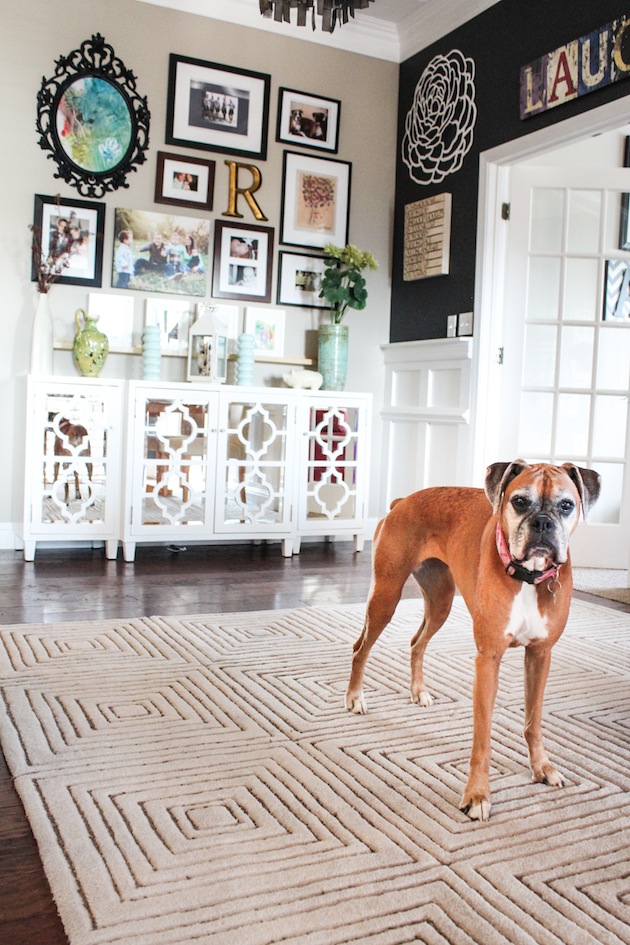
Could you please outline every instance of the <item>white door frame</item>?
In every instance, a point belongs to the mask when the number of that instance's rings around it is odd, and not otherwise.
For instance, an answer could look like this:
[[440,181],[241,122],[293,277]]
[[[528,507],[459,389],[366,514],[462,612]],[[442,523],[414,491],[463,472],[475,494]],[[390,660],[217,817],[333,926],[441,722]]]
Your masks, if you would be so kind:
[[474,321],[475,329],[471,382],[472,428],[469,482],[481,486],[485,468],[489,462],[514,459],[497,455],[499,427],[496,415],[500,409],[501,377],[496,355],[502,343],[504,275],[507,246],[507,227],[502,225],[501,205],[509,200],[510,174],[511,165],[592,135],[615,129],[628,122],[629,96],[623,96],[616,101],[547,127],[484,152],[480,156]]

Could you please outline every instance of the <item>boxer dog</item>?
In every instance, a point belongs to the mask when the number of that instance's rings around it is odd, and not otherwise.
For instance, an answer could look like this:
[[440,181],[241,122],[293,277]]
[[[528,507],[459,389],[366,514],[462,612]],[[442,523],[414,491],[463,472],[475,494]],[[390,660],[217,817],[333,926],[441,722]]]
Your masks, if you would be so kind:
[[491,723],[498,683],[500,661],[508,646],[525,646],[525,736],[534,781],[560,787],[566,782],[549,760],[543,746],[541,726],[543,698],[552,648],[564,630],[569,610],[572,582],[568,543],[581,515],[585,516],[600,494],[600,477],[596,472],[567,463],[560,467],[519,461],[493,464],[487,470],[484,489],[448,487],[429,488],[393,502],[389,512],[376,528],[373,552],[373,574],[363,631],[354,646],[351,675],[346,696],[346,709],[362,715],[367,710],[362,688],[365,665],[372,646],[393,616],[407,578],[413,573],[425,601],[424,619],[411,644],[411,701],[426,707],[433,702],[423,680],[423,659],[428,642],[447,619],[457,586],[471,615],[477,651],[473,692],[473,738],[469,778],[459,807],[473,820],[487,821],[491,811],[489,780]]

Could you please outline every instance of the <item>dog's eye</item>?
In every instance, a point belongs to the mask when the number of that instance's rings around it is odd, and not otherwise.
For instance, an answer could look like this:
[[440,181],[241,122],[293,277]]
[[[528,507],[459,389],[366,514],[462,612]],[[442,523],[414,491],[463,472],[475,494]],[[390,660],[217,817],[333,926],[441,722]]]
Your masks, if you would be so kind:
[[526,510],[531,504],[529,499],[524,496],[520,495],[515,495],[511,500],[512,505],[517,511],[521,512]]
[[565,499],[560,502],[560,512],[566,515],[570,514],[575,508],[575,503],[569,499]]

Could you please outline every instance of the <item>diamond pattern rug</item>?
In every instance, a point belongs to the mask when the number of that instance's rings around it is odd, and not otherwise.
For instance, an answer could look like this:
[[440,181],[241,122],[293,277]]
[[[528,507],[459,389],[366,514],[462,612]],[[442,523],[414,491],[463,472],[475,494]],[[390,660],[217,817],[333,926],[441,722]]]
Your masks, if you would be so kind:
[[368,716],[353,716],[342,708],[353,643],[360,629],[364,607],[328,607],[283,611],[4,627],[0,632],[0,737],[39,848],[53,894],[72,945],[343,945],[472,944],[485,945],[614,945],[630,941],[630,615],[574,600],[568,629],[555,649],[545,708],[547,749],[569,781],[562,791],[531,783],[523,739],[522,650],[509,651],[503,663],[493,739],[493,817],[488,824],[472,823],[456,808],[468,773],[474,655],[470,620],[459,598],[450,619],[429,646],[425,673],[436,702],[427,710],[411,704],[408,695],[408,643],[420,620],[421,603],[404,600],[373,652],[367,671]]

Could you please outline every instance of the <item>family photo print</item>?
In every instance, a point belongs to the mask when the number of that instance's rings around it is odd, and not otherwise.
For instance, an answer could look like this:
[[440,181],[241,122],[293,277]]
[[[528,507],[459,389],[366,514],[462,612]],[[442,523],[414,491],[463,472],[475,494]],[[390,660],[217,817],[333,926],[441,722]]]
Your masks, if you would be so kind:
[[202,297],[206,296],[209,237],[209,220],[135,210],[115,209],[115,243],[113,259],[112,285],[116,288],[158,292],[176,293]]

